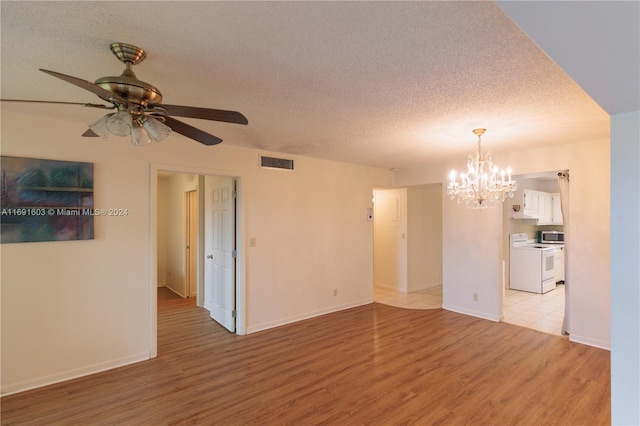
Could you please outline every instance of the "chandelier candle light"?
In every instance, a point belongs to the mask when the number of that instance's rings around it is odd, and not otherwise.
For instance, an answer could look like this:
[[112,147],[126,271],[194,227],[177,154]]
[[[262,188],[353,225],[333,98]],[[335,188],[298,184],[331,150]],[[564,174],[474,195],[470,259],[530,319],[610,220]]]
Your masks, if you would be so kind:
[[448,187],[448,194],[452,200],[457,198],[458,203],[465,202],[467,208],[476,209],[482,209],[492,207],[504,201],[508,196],[513,198],[513,193],[517,188],[516,181],[511,179],[511,169],[501,170],[498,177],[498,167],[493,164],[490,153],[483,155],[481,149],[481,137],[487,129],[474,129],[473,133],[478,136],[478,147],[475,156],[469,155],[467,163],[467,173],[460,173],[460,183],[456,179],[455,169],[451,171]]

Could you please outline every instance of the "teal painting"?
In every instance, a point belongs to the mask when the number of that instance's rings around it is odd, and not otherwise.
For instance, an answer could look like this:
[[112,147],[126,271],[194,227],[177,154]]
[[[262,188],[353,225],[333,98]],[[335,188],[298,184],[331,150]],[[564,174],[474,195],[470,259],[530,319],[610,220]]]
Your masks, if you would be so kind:
[[80,240],[94,239],[93,192],[93,164],[89,163],[2,156],[1,160],[0,243],[7,243]]

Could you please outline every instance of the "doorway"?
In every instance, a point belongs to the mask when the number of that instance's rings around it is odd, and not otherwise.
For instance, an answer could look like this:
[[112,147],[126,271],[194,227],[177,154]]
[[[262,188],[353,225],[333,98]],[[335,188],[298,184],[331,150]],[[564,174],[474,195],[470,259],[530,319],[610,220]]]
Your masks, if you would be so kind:
[[373,225],[374,239],[374,301],[398,307],[418,309],[433,309],[442,308],[442,189],[440,184],[390,189],[374,189],[373,194],[374,204]]
[[157,303],[159,286],[172,286],[172,291],[176,293],[182,288],[181,297],[196,297],[198,307],[203,308],[207,301],[205,291],[209,277],[204,275],[208,261],[205,250],[206,230],[213,225],[213,217],[207,221],[207,215],[213,215],[211,211],[205,213],[205,196],[207,192],[207,180],[226,180],[233,183],[233,189],[229,193],[233,200],[234,209],[226,214],[223,228],[226,242],[231,236],[233,260],[230,267],[232,279],[224,282],[229,288],[224,291],[233,295],[231,312],[235,322],[233,329],[236,334],[245,334],[244,311],[244,259],[236,258],[235,254],[243,247],[244,228],[242,224],[243,201],[241,197],[241,178],[223,175],[213,170],[197,168],[151,165],[151,194],[150,198],[152,233],[150,240],[151,263],[150,296],[151,307],[150,318],[150,357],[157,356]]
[[[568,292],[565,284],[564,261],[565,254],[564,245],[558,245],[558,255],[554,258],[556,282],[555,288],[543,294],[510,289],[511,268],[510,261],[510,234],[526,234],[529,242],[536,242],[540,231],[564,232],[564,225],[558,203],[559,199],[558,171],[547,172],[516,176],[518,188],[513,197],[506,200],[503,207],[503,245],[504,261],[501,317],[504,322],[556,335],[562,335],[563,320],[568,313],[566,309],[568,298]],[[539,195],[537,206],[540,211],[539,216],[544,219],[530,219],[530,213],[525,213],[524,194],[525,190]]]

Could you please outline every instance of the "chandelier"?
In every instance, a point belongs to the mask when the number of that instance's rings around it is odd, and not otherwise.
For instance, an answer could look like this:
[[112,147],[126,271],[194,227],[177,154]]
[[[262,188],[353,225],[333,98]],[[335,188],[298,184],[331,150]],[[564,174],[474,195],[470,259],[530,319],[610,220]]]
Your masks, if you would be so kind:
[[165,139],[170,133],[171,129],[159,120],[149,115],[142,114],[135,111],[120,110],[116,112],[108,114],[88,126],[97,135],[106,139],[111,134],[117,136],[131,136],[131,142],[135,145],[141,146],[146,145],[152,142],[159,142]]
[[460,173],[460,183],[456,179],[455,169],[451,171],[447,192],[452,200],[457,198],[458,203],[465,202],[467,208],[476,209],[490,208],[504,201],[508,196],[513,198],[513,193],[517,188],[516,181],[511,179],[511,169],[501,170],[498,176],[498,167],[493,164],[490,153],[483,155],[481,149],[481,137],[487,129],[474,129],[473,133],[478,136],[478,146],[475,156],[469,155],[467,163],[467,173]]

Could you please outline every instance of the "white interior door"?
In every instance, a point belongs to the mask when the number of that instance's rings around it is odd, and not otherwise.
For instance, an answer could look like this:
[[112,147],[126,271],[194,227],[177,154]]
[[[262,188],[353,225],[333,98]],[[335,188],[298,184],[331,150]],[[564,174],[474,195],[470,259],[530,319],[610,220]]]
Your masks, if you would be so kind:
[[205,181],[205,291],[204,305],[210,312],[212,318],[230,331],[235,331],[235,259],[234,255],[235,245],[235,201],[234,186],[235,182],[233,178],[206,176]]

